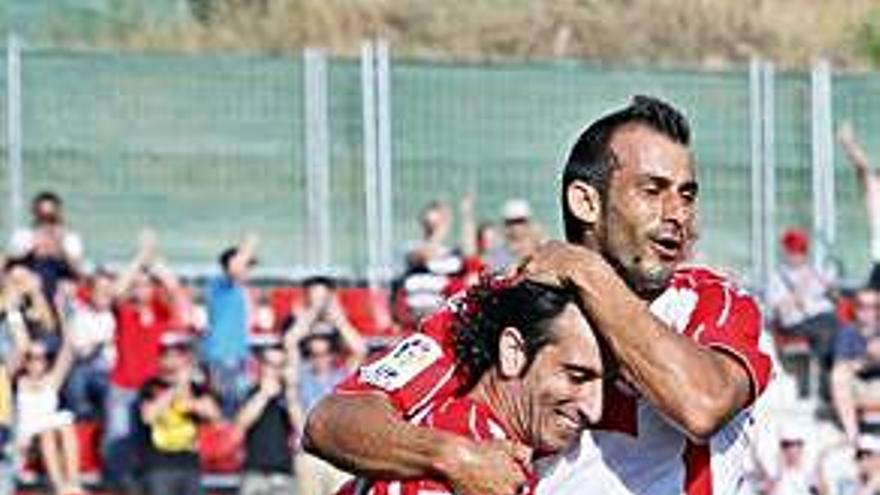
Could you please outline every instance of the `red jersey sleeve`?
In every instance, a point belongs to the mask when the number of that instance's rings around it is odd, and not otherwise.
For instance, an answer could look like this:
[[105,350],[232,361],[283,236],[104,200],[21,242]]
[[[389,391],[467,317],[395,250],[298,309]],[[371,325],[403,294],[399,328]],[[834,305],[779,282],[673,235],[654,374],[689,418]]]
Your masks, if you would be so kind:
[[462,384],[464,377],[456,365],[454,341],[454,315],[450,309],[444,309],[430,317],[422,323],[420,332],[414,333],[403,339],[391,349],[376,359],[362,366],[340,384],[335,393],[351,393],[374,392],[384,394],[405,417],[411,417],[433,402],[451,397]]
[[753,296],[725,282],[708,284],[697,288],[697,300],[687,327],[686,333],[699,343],[733,356],[743,365],[750,377],[753,401],[764,391],[771,377],[772,366],[770,357],[759,347],[763,327],[761,311]]

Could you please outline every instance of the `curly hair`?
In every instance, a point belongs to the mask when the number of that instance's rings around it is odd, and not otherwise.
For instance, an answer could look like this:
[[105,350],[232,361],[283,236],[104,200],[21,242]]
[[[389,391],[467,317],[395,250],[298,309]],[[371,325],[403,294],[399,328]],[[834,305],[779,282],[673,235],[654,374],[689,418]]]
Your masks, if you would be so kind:
[[523,337],[527,362],[526,371],[540,349],[553,341],[554,337],[549,328],[550,322],[561,314],[567,304],[576,302],[572,291],[527,280],[515,282],[500,282],[496,279],[483,279],[480,284],[469,290],[463,301],[462,309],[459,313],[455,335],[456,360],[467,373],[466,387],[473,386],[483,374],[499,361],[499,341],[503,328],[510,327],[517,328]]

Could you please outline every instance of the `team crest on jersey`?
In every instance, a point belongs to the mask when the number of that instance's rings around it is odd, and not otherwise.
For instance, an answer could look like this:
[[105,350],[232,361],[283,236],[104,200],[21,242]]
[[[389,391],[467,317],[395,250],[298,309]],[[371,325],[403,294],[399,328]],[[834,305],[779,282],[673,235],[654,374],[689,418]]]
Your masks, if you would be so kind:
[[360,379],[365,382],[387,391],[393,391],[401,388],[436,361],[443,355],[438,342],[423,334],[414,334],[401,342],[387,355],[369,365],[362,368],[360,374]]

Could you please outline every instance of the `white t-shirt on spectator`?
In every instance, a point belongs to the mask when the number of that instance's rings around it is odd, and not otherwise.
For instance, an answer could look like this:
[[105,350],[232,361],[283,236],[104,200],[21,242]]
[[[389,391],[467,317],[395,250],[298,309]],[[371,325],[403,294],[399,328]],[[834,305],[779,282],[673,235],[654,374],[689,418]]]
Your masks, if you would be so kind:
[[804,467],[798,468],[790,468],[782,470],[772,490],[771,495],[810,495],[813,493],[812,488],[816,486],[816,476],[812,469]]
[[[776,270],[771,278],[768,296],[769,304],[776,312],[781,324],[786,327],[796,325],[814,316],[834,311],[834,304],[828,295],[825,281],[832,280],[829,276],[811,265],[808,264],[795,268],[784,265]],[[795,305],[781,304],[785,299],[790,297],[797,293],[802,305]]]
[[96,345],[100,345],[99,354],[111,366],[115,360],[115,348],[113,344],[116,331],[116,320],[112,310],[97,310],[83,303],[75,309],[69,321],[71,338],[74,349],[79,353]]
[[[12,256],[22,256],[28,253],[33,248],[34,242],[34,231],[31,229],[15,229],[9,243],[9,251]],[[65,228],[62,242],[62,246],[68,258],[75,260],[82,259],[84,252],[83,242],[77,233]]]

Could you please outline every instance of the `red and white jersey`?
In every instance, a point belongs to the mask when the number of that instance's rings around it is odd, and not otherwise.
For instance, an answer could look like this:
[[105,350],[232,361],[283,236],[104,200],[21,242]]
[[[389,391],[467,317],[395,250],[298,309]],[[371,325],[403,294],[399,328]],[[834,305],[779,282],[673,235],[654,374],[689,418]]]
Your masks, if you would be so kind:
[[[426,413],[417,418],[413,418],[415,423],[428,428],[447,431],[478,440],[493,440],[510,438],[502,425],[487,405],[467,397],[450,397],[431,408],[425,409]],[[430,479],[402,480],[394,481],[385,480],[373,481],[363,479],[355,479],[345,484],[335,495],[454,495],[454,490],[442,481]],[[531,480],[522,491],[522,495],[533,495],[536,479],[530,475]]]
[[[539,495],[595,493],[605,495],[731,495],[737,492],[742,481],[747,450],[745,431],[751,419],[751,405],[734,417],[705,444],[694,443],[676,426],[625,383],[609,385],[603,418],[598,430],[585,432],[578,443],[562,454],[543,462],[537,491]],[[677,271],[665,292],[650,305],[651,311],[672,328],[702,345],[737,359],[747,371],[751,380],[752,402],[763,392],[771,376],[771,359],[759,346],[763,321],[756,301],[725,278],[706,269],[689,268]],[[378,360],[364,366],[339,387],[339,393],[370,390],[386,394],[395,406],[408,418],[417,417],[451,396],[462,386],[463,377],[456,367],[454,351],[454,304],[424,322],[421,333],[410,336]]]

